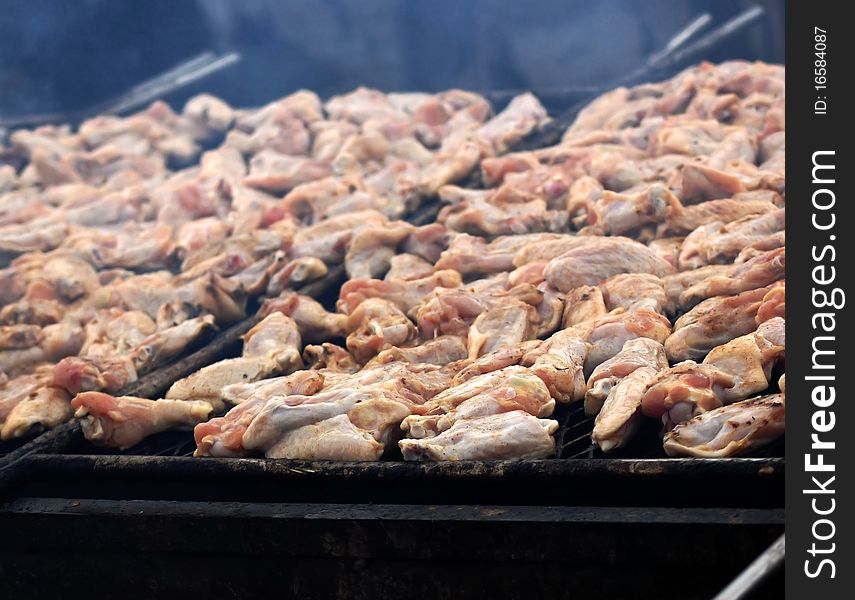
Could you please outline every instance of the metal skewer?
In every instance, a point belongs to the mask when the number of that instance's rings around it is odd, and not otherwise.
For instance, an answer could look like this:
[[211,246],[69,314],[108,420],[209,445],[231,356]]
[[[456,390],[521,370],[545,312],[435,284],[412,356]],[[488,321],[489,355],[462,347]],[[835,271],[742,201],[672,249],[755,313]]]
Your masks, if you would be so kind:
[[785,536],[783,533],[774,543],[747,567],[747,568],[712,600],[740,600],[749,596],[768,576],[782,565],[785,557]]

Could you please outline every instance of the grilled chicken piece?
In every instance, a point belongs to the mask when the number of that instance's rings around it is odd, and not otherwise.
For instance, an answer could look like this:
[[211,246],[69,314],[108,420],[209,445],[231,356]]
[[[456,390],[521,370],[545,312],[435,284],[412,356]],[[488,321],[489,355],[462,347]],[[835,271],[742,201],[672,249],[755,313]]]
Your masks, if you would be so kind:
[[401,253],[391,257],[389,260],[389,270],[386,272],[385,279],[412,280],[428,277],[435,272],[434,265],[417,255],[405,253]]
[[571,402],[581,399],[586,391],[583,367],[591,349],[590,344],[584,341],[575,329],[566,329],[557,332],[541,344],[527,351],[521,359],[521,364],[531,368],[531,372],[543,380],[555,400],[564,403]]
[[68,420],[72,415],[70,401],[71,397],[64,389],[51,386],[46,386],[38,389],[22,400],[7,414],[0,430],[0,439],[5,440],[20,438],[32,433],[50,429]]
[[686,308],[680,304],[680,297],[685,290],[700,282],[704,282],[707,278],[727,274],[730,270],[732,265],[711,265],[688,271],[682,271],[662,278],[667,296],[672,303],[679,308]]
[[367,226],[356,228],[349,244],[345,259],[345,265],[348,275],[352,279],[359,279],[382,278],[390,268],[390,260],[396,255],[398,247],[404,242],[415,229],[411,224],[401,221],[395,221],[391,223],[379,226]]
[[706,412],[678,425],[665,435],[663,446],[668,456],[689,456],[711,458],[717,458],[739,456],[761,447],[777,439],[785,432],[785,407],[783,394],[772,394],[738,402]]
[[736,385],[735,377],[709,364],[698,364],[693,361],[684,361],[666,370],[659,372],[649,384],[642,398],[641,410],[644,415],[650,417],[661,418],[666,428],[671,429],[674,425],[688,420],[698,414],[706,412],[722,406],[726,390]]
[[[534,167],[525,168],[515,171],[509,171],[505,173],[503,182],[499,185],[494,199],[499,202],[523,201],[532,197],[543,198],[547,203],[547,207],[551,210],[561,210],[566,209],[566,199],[575,170],[575,166],[571,163],[561,163],[541,166],[536,163]],[[529,155],[532,160],[536,160],[533,155]]]
[[512,99],[506,108],[475,131],[473,136],[481,145],[488,144],[490,155],[501,154],[507,151],[526,136],[548,121],[547,111],[533,94],[527,93],[516,96]]
[[[286,431],[278,441],[265,451],[265,456],[269,458],[278,458],[312,460],[362,461],[374,461],[379,460],[384,450],[384,445],[376,440],[370,432],[356,426],[345,413],[321,421]],[[368,426],[374,426],[373,422]]]
[[237,273],[228,278],[229,282],[235,284],[244,293],[250,296],[257,296],[264,292],[268,287],[271,276],[278,272],[286,262],[285,253],[282,251],[277,251],[256,261]]
[[147,226],[129,223],[111,230],[87,229],[73,233],[62,243],[61,249],[73,252],[99,269],[112,267],[132,269],[137,268],[162,268],[168,266],[170,256],[174,250],[172,239],[172,227],[168,225]]
[[719,199],[730,198],[738,194],[758,189],[766,183],[761,177],[740,173],[732,169],[725,171],[712,165],[699,162],[687,162],[681,170],[679,179],[680,197],[685,204],[697,203]]
[[243,336],[244,346],[241,356],[248,357],[270,357],[286,371],[294,370],[301,367],[300,351],[302,344],[300,333],[296,322],[284,314],[274,313],[265,317]]
[[742,198],[738,195],[733,198],[713,200],[689,206],[673,212],[666,221],[657,228],[657,235],[687,235],[703,226],[716,223],[720,224],[737,222],[742,219],[756,220],[757,216],[775,212],[779,210],[775,204],[766,198],[758,199]]
[[391,301],[378,298],[369,298],[359,304],[356,308],[347,318],[346,329],[349,333],[346,342],[347,348],[359,362],[366,362],[383,350],[392,346],[402,346],[416,336],[416,328],[406,315]]
[[420,303],[426,295],[438,288],[457,288],[462,286],[462,280],[458,272],[451,270],[440,270],[428,277],[415,280],[393,280],[385,281],[373,279],[347,281],[342,285],[337,306],[338,310],[346,314],[350,314],[358,307],[360,303],[369,298],[381,298],[391,301],[403,312],[407,313]]
[[474,360],[465,360],[461,369],[454,377],[453,384],[458,385],[474,377],[499,370],[511,366],[519,364],[525,354],[537,348],[543,343],[539,340],[532,340],[513,346],[502,346]]
[[6,325],[0,326],[0,350],[22,350],[26,348],[31,348],[39,343],[41,336],[41,328],[37,325],[30,325],[23,324],[19,325]]
[[596,286],[580,286],[567,293],[565,300],[562,321],[562,327],[566,328],[575,326],[584,322],[602,318],[609,313],[600,287]]
[[759,255],[742,264],[734,265],[720,275],[715,275],[688,288],[680,296],[680,306],[690,307],[707,298],[724,295],[732,295],[766,286],[783,278],[785,273],[785,248],[780,248]]
[[162,365],[184,352],[190,344],[197,340],[203,333],[215,329],[214,318],[211,314],[185,320],[179,324],[156,332],[147,337],[134,348],[130,355],[137,373],[147,372],[158,366]]
[[267,398],[294,393],[295,385],[304,386],[300,389],[313,391],[303,391],[299,393],[310,394],[321,389],[325,381],[323,375],[314,370],[307,375],[297,376],[298,373],[307,373],[302,370],[287,376],[280,376],[248,383],[238,383],[225,386],[222,391],[222,398],[234,405],[259,397]]
[[569,214],[562,210],[550,211],[543,199],[533,199],[523,202],[500,202],[493,191],[469,190],[455,186],[446,185],[439,189],[440,199],[449,205],[442,208],[437,219],[449,229],[453,231],[489,236],[529,234],[548,232],[559,232],[568,230]]
[[116,397],[100,392],[91,391],[77,394],[71,402],[75,417],[79,420],[85,437],[90,441],[98,445],[124,450],[137,444],[150,435],[175,428],[191,427],[208,419],[213,409],[209,403],[204,401],[152,400],[126,396]]
[[47,260],[42,267],[40,275],[53,289],[56,297],[66,302],[73,302],[91,294],[100,286],[95,269],[87,261],[71,255],[59,255]]
[[34,228],[31,223],[17,224],[0,227],[0,252],[6,252],[14,254],[36,251],[48,251],[57,247],[66,239],[69,228],[68,223],[46,223],[40,227]]
[[599,286],[608,311],[620,308],[630,311],[637,309],[645,309],[662,314],[674,312],[674,306],[666,294],[663,280],[655,275],[640,273],[629,273],[612,276]]
[[626,238],[598,238],[590,243],[578,246],[551,260],[544,271],[546,280],[559,290],[566,292],[583,285],[596,285],[612,276],[623,273],[649,273],[662,277],[673,272],[673,267],[642,244]]
[[237,384],[223,389],[223,395],[228,398],[241,397],[240,403],[223,416],[199,423],[194,429],[194,436],[197,446],[194,456],[206,456],[227,457],[244,456],[248,453],[243,446],[243,435],[254,418],[272,397],[283,397],[291,395],[310,396],[320,391],[325,381],[324,376],[316,370],[296,371],[288,376],[261,381],[254,384],[252,389],[235,387],[246,384]]
[[[421,334],[424,338],[430,338],[441,335],[449,335],[466,337],[471,326],[475,319],[491,305],[493,299],[487,294],[479,295],[468,289],[439,289],[427,295],[413,311]],[[511,302],[516,302],[518,298],[513,298]]]
[[397,361],[365,367],[355,374],[345,374],[328,370],[321,370],[327,382],[325,391],[341,388],[367,387],[381,384],[415,403],[420,404],[449,388],[453,378],[461,367],[456,362],[444,367],[423,363],[408,363]]
[[441,336],[412,347],[393,347],[380,352],[366,364],[366,369],[377,365],[397,361],[412,363],[424,363],[438,365],[445,365],[466,359],[468,355],[466,344],[463,338],[456,336]]
[[535,337],[542,338],[552,334],[559,328],[563,318],[564,306],[564,295],[545,281],[536,287],[543,294],[542,299],[535,307],[537,312],[537,321],[535,325]]
[[176,302],[180,302],[199,307],[213,315],[220,324],[232,322],[244,318],[246,297],[241,289],[216,273],[209,273],[183,285],[176,286],[174,276],[167,272],[160,271],[152,273],[117,278],[97,290],[90,302],[92,308],[120,308],[126,310],[140,310],[152,317],[156,317],[162,306]]
[[301,339],[296,323],[288,317],[280,313],[274,313],[267,316],[244,335],[244,346],[241,357],[223,360],[207,366],[172,384],[166,395],[166,399],[203,400],[208,402],[217,410],[222,408],[224,398],[222,394],[226,386],[238,383],[249,383],[275,375],[289,373],[302,367],[301,352]]
[[343,339],[346,335],[347,315],[327,312],[322,305],[313,298],[291,291],[284,291],[278,297],[266,300],[259,310],[259,317],[264,318],[269,315],[278,312],[292,318],[297,324],[303,341],[311,343],[319,343],[332,339]]
[[592,233],[618,235],[637,230],[646,225],[660,223],[670,219],[673,214],[680,214],[682,207],[679,200],[664,185],[657,183],[638,193],[620,193],[605,191],[600,194],[600,198],[588,206],[588,231]]
[[526,283],[537,286],[544,282],[544,271],[547,263],[543,261],[528,263],[515,269],[508,275],[508,280],[510,285],[514,286]]
[[347,180],[332,176],[299,185],[290,191],[283,200],[283,207],[286,213],[293,215],[300,223],[317,224],[328,218],[364,210],[374,210],[385,214],[389,207],[389,200],[369,190],[360,179],[354,178]]
[[519,300],[506,299],[504,304],[487,309],[478,316],[469,329],[468,338],[468,353],[470,359],[474,359],[504,346],[512,346],[534,338],[536,333],[534,326],[539,321],[536,310],[530,305]]
[[[359,403],[380,399],[395,401],[406,407],[412,406],[411,402],[399,394],[392,386],[374,385],[370,386],[344,386],[319,392],[312,396],[293,395],[270,399],[251,421],[243,436],[243,448],[267,453],[271,451],[281,457],[285,456],[288,443],[287,434],[308,425],[314,425],[338,416],[344,416]],[[322,436],[323,426],[316,432]],[[303,458],[292,454],[290,458]]]
[[319,259],[314,257],[307,256],[294,259],[290,261],[280,270],[271,276],[266,292],[268,296],[276,296],[286,289],[320,279],[328,274],[329,270],[325,263]]
[[785,349],[784,319],[776,317],[761,324],[755,332],[735,339],[712,350],[704,360],[704,364],[710,365],[730,374],[735,379],[735,384],[723,392],[722,400],[727,403],[745,398],[754,393],[766,390],[770,384],[771,371],[776,361],[783,357]]
[[478,418],[460,420],[447,430],[437,436],[425,439],[403,439],[398,443],[405,460],[414,461],[441,460],[481,460],[545,458],[555,454],[555,442],[551,435],[558,429],[558,421],[537,418],[523,411],[512,411]]
[[310,369],[321,369],[343,373],[356,373],[361,367],[354,358],[346,349],[331,343],[326,342],[320,345],[308,345],[304,348],[303,357],[305,368]]
[[4,422],[8,414],[22,401],[35,395],[38,390],[50,384],[52,380],[52,369],[50,365],[39,365],[32,372],[9,378],[4,374],[0,374],[0,425]]
[[648,244],[648,248],[675,268],[677,268],[679,264],[678,260],[681,249],[684,242],[685,237],[667,237],[651,240]]
[[[522,284],[507,290],[504,280],[494,285],[487,283],[482,287],[477,281],[464,289],[438,289],[426,296],[418,306],[411,311],[418,323],[422,337],[429,338],[442,334],[465,336],[476,319],[486,311],[503,309],[520,302],[540,308],[546,301],[544,316],[546,321],[557,320],[557,315],[551,315],[548,309],[553,308],[552,298],[547,299],[547,293],[529,284]],[[551,323],[542,323],[539,313],[531,325],[551,325]]]
[[[93,319],[88,322],[86,328],[86,337],[79,355],[94,358],[101,357],[105,358],[133,351],[158,330],[159,324],[143,311],[123,311],[119,309],[107,309],[98,312]],[[164,305],[158,317],[162,320],[162,328],[166,329],[179,324],[190,317],[191,311],[184,312],[185,307]]]
[[189,99],[183,109],[182,114],[210,131],[220,133],[224,132],[230,128],[237,116],[233,108],[221,99],[205,94],[200,94]]
[[298,185],[326,177],[331,174],[330,165],[304,156],[290,156],[271,149],[263,149],[255,154],[249,162],[249,174],[243,179],[243,183],[251,187],[274,194],[281,194],[289,191]]
[[[773,241],[772,247],[765,248],[765,250],[773,250],[781,245],[775,236],[782,233],[784,228],[785,213],[783,208],[771,210],[759,215],[749,216],[740,219],[720,220],[701,225],[691,231],[684,241],[679,258],[679,265],[684,269],[691,269],[710,264],[725,263],[737,256],[746,248],[756,244],[768,245],[767,239]],[[705,203],[697,206],[703,206],[710,203]]]
[[411,407],[394,400],[378,398],[359,403],[350,410],[346,415],[352,425],[362,432],[366,432],[385,449],[390,447],[400,439],[402,434],[400,423],[411,414]]
[[[449,246],[449,235],[445,227],[438,223],[432,223],[415,228],[405,241],[403,245],[403,250],[407,253],[420,257],[428,262],[432,264],[436,263],[439,259],[441,255]],[[435,267],[438,269],[445,268],[449,268],[453,269],[453,267]]]
[[121,356],[97,358],[69,357],[63,359],[55,366],[53,374],[53,385],[66,389],[71,394],[75,395],[81,392],[103,390],[110,393],[117,392],[137,380],[138,376],[134,363],[130,356]]
[[647,366],[641,366],[617,382],[610,390],[595,420],[594,428],[591,435],[592,441],[604,452],[611,452],[625,445],[635,433],[642,416],[640,410],[643,396],[647,387],[660,369]]
[[606,399],[616,384],[637,369],[644,367],[652,368],[654,373],[667,368],[668,362],[663,345],[655,340],[641,337],[627,341],[619,353],[597,366],[593,371],[588,379],[584,407],[586,415],[591,416],[599,413]]
[[547,417],[552,414],[555,404],[546,386],[539,377],[529,374],[511,374],[494,388],[469,397],[445,413],[440,413],[428,403],[424,408],[429,411],[427,415],[417,415],[407,416],[401,423],[401,427],[407,434],[410,439],[419,439],[436,436],[452,427],[458,421],[519,410],[538,417]]
[[742,248],[734,260],[734,264],[742,264],[753,258],[765,252],[777,249],[785,246],[785,242],[786,236],[785,231],[779,231],[750,243]]
[[551,233],[542,233],[502,236],[488,243],[485,239],[477,236],[462,233],[454,236],[449,245],[436,262],[436,269],[453,269],[464,275],[479,273],[486,274],[512,270],[516,266],[514,258],[519,250],[530,247],[535,248],[541,246],[543,242],[569,236]]
[[627,341],[637,338],[649,338],[663,344],[671,332],[671,325],[667,318],[662,315],[646,309],[639,309],[628,312],[616,311],[600,319],[588,321],[574,327],[574,332],[584,341],[591,345],[585,361],[585,373],[589,374],[599,365],[619,353]]
[[469,398],[489,391],[501,385],[511,376],[528,374],[529,370],[518,366],[511,366],[473,377],[459,384],[451,386],[451,380],[445,388],[434,395],[422,407],[424,414],[444,414],[449,412],[458,405]]
[[756,322],[759,325],[775,317],[785,318],[785,282],[781,281],[770,288],[762,300],[756,315]]
[[344,260],[347,245],[352,236],[353,229],[361,225],[372,225],[381,226],[387,223],[387,219],[379,212],[370,210],[335,216],[311,226],[299,229],[295,235],[291,252],[293,259],[308,256],[318,258],[328,265],[339,264]]
[[242,382],[255,382],[280,372],[276,363],[270,357],[238,357],[230,359],[225,359],[204,367],[188,376],[173,383],[165,395],[166,399],[193,400],[203,400],[211,404],[214,409],[218,411],[224,407],[222,394],[228,386]]
[[495,187],[503,182],[506,176],[513,173],[520,173],[536,169],[540,166],[540,162],[533,153],[525,152],[517,152],[495,157],[484,158],[481,163],[482,178],[486,187]]
[[694,360],[702,359],[710,350],[735,338],[753,332],[757,327],[756,318],[762,302],[773,286],[742,292],[734,296],[717,296],[703,301],[677,319],[674,326],[674,331],[665,342],[665,348],[671,361]]

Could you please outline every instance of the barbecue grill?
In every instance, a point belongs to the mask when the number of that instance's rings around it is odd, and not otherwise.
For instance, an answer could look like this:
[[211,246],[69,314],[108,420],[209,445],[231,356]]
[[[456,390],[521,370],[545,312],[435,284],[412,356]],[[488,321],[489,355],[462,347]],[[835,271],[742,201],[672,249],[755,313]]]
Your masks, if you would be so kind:
[[[248,459],[191,458],[195,445],[190,431],[158,433],[124,452],[90,446],[74,420],[31,439],[0,444],[0,579],[6,588],[38,598],[90,590],[97,596],[110,589],[125,598],[193,594],[241,597],[277,592],[308,598],[429,597],[452,598],[494,596],[503,598],[560,597],[606,594],[615,598],[670,597],[711,598],[782,534],[784,477],[783,439],[744,459],[667,459],[658,440],[658,423],[648,421],[632,444],[608,459],[591,444],[592,420],[577,403],[557,408],[556,458],[536,460],[408,464],[393,454],[376,463]],[[197,344],[180,360],[146,375],[120,393],[155,398],[180,378],[220,359],[239,355],[241,336],[258,322],[254,315]],[[523,148],[551,144],[584,103],[603,89],[597,88],[538,94],[560,118],[524,142]],[[331,306],[345,275],[340,266],[323,279],[297,290]],[[406,219],[417,225],[433,222],[440,206],[435,199],[410,212]],[[639,80],[672,74],[676,64],[666,63],[633,75]],[[778,597],[782,592],[782,577],[755,590],[756,597]],[[491,99],[500,103],[509,94],[497,93]]]

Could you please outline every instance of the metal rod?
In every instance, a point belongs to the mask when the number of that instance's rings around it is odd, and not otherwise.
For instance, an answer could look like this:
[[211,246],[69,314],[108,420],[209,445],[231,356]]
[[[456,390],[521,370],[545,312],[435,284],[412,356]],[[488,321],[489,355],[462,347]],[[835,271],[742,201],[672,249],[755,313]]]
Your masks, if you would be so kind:
[[731,19],[704,36],[696,42],[680,51],[673,54],[668,62],[674,64],[678,64],[690,59],[694,56],[715,46],[728,37],[732,35],[741,29],[751,24],[765,14],[765,9],[758,5],[756,5]]
[[165,73],[139,85],[111,105],[101,111],[106,114],[121,113],[168,94],[191,83],[234,64],[240,60],[240,55],[233,52],[216,58],[208,52]]
[[783,533],[773,544],[750,564],[744,571],[712,600],[740,600],[749,596],[768,576],[782,565],[785,557],[785,536]]
[[671,54],[681,47],[697,33],[713,20],[709,13],[703,13],[691,22],[671,38],[666,45],[663,50],[652,55],[647,62],[650,65],[655,65],[667,56]]

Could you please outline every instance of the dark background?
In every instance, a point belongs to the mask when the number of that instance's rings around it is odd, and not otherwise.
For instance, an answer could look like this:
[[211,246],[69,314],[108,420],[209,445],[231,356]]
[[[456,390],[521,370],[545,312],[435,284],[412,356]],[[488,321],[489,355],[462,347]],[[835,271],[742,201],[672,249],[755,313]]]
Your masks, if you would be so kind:
[[317,91],[323,98],[364,84],[384,90],[437,90],[458,87],[480,91],[532,89],[536,91],[608,84],[633,69],[702,11],[709,11],[718,23],[756,3],[767,7],[766,17],[705,58],[714,62],[735,57],[783,62],[783,6],[775,0],[612,0],[590,1],[556,0],[323,0],[307,1],[259,0],[143,0],[5,0],[0,11],[0,117],[77,110],[99,103],[164,70],[203,51],[238,51],[243,62],[170,95],[169,100],[179,107],[186,98],[201,91],[212,92],[241,107],[261,104],[302,87]]

